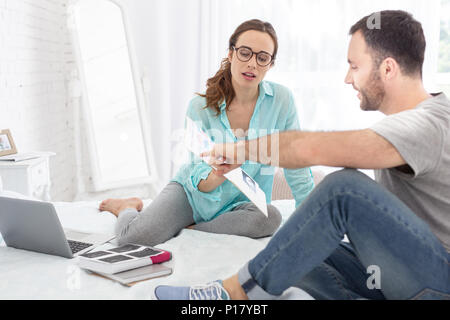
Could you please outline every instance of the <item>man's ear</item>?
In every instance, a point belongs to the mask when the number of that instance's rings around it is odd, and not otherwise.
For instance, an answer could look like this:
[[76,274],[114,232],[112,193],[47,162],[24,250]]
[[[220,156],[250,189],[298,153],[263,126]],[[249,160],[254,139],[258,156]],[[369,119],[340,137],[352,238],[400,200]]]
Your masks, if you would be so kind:
[[399,74],[400,70],[400,68],[396,60],[390,57],[387,57],[382,63],[380,67],[381,76],[383,80],[390,80],[394,78]]

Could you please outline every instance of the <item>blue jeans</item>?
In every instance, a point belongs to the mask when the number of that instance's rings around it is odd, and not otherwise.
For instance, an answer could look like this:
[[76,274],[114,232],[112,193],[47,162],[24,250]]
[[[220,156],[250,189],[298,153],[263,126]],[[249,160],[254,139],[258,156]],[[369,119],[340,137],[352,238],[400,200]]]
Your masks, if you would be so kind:
[[[415,215],[409,208],[390,192],[362,173],[355,170],[346,169],[328,176],[310,195],[273,237],[265,249],[238,272],[239,282],[250,299],[267,299],[276,298],[290,287],[296,286],[307,292],[316,299],[336,299],[340,300],[355,299],[450,299],[450,255],[432,232],[426,223]],[[342,242],[346,234],[350,243]]]

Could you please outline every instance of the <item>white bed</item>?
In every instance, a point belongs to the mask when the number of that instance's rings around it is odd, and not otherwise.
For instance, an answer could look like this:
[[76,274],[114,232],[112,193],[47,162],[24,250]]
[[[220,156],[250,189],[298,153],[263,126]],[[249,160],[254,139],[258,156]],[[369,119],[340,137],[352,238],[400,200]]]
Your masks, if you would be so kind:
[[[178,236],[157,247],[172,251],[173,259],[165,264],[173,268],[173,275],[141,282],[130,288],[121,285],[110,280],[103,279],[89,274],[77,267],[75,259],[68,259],[16,249],[6,247],[0,236],[0,299],[154,299],[153,289],[159,284],[188,285],[202,284],[219,279],[225,278],[237,272],[239,268],[264,248],[269,238],[255,240],[245,237],[211,234],[185,229]],[[70,203],[54,202],[57,211],[63,227],[89,232],[112,234],[116,218],[111,214],[98,211],[98,202],[78,202]],[[283,213],[283,223],[294,210],[294,200],[279,200],[272,203]],[[308,294],[298,289],[291,288],[286,291],[282,299],[313,299]],[[18,195],[4,191],[2,196],[8,196],[17,197]],[[145,200],[145,205],[149,204],[152,200]]]

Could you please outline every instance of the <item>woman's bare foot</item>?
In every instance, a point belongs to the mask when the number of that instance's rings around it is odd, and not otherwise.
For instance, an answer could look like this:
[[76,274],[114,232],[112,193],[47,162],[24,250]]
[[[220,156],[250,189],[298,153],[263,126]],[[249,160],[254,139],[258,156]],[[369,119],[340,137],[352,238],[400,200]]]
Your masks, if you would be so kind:
[[100,211],[107,211],[112,213],[116,216],[118,216],[120,212],[128,208],[136,209],[137,211],[141,211],[143,208],[143,203],[141,199],[137,198],[130,198],[126,199],[109,199],[102,201],[99,207]]

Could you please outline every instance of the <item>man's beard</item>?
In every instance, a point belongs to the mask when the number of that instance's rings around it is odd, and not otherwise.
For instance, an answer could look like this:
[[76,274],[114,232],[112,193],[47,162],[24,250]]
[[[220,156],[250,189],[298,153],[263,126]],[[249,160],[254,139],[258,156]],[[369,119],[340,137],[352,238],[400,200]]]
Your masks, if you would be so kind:
[[365,87],[360,89],[361,97],[361,104],[360,106],[363,111],[378,111],[383,101],[386,94],[381,78],[378,71],[373,71]]

